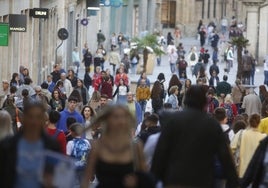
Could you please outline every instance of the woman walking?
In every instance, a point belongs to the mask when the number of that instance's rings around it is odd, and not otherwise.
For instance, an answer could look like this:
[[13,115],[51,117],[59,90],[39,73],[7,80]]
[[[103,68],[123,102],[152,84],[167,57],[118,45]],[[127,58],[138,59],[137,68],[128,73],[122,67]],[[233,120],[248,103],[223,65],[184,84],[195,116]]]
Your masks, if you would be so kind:
[[135,169],[142,172],[146,172],[146,166],[143,154],[142,147],[140,143],[133,143],[132,138],[132,132],[135,125],[135,120],[128,109],[122,106],[110,106],[104,110],[101,114],[92,124],[95,125],[102,125],[103,132],[101,138],[97,142],[93,144],[90,156],[88,160],[87,166],[84,179],[82,186],[83,188],[87,188],[90,180],[93,181],[96,174],[98,181],[97,188],[105,188],[114,187],[118,188],[133,187],[139,187],[137,178],[134,174]]

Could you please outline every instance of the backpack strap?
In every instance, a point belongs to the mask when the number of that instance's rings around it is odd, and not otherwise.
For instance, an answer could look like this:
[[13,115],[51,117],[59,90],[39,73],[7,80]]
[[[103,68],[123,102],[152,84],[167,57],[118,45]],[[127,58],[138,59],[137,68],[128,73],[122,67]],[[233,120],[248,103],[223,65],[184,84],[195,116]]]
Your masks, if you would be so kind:
[[225,131],[224,132],[225,134],[229,134],[229,133],[231,130],[231,128],[229,128]]
[[52,136],[52,138],[57,139],[57,138],[62,131],[58,129],[56,129],[56,131]]

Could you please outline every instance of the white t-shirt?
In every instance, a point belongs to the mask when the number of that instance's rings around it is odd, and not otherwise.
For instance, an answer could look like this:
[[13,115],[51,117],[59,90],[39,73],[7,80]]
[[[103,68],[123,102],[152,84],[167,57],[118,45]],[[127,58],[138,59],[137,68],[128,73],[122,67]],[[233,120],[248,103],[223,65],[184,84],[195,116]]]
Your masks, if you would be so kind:
[[119,86],[118,93],[118,95],[124,96],[127,95],[127,87],[125,86]]
[[152,160],[156,147],[157,144],[160,136],[160,133],[158,133],[151,135],[147,140],[147,141],[144,147],[144,151],[146,163],[149,166],[147,167],[151,167]]
[[[233,131],[234,130],[231,130],[228,132],[228,134],[230,142],[232,141],[235,135]],[[225,132],[229,129],[230,129],[230,126],[226,124],[222,124],[224,125],[221,125],[223,132]]]

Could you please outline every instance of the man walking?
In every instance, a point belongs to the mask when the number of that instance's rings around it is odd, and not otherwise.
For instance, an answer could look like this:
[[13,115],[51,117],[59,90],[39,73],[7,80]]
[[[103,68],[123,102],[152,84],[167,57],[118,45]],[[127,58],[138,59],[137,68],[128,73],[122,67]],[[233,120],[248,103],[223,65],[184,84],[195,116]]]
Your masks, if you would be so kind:
[[112,47],[111,50],[109,57],[109,62],[112,67],[113,71],[113,75],[116,75],[116,67],[119,66],[120,62],[120,55],[119,53],[115,51],[115,47]]
[[250,115],[249,116],[253,114],[261,114],[261,110],[262,106],[260,98],[254,93],[254,89],[252,88],[250,88],[250,91],[248,95],[244,97],[242,105],[242,109],[245,109],[246,114]]
[[136,98],[138,103],[140,104],[142,111],[143,115],[145,113],[147,102],[147,100],[149,100],[151,95],[150,90],[150,89],[146,84],[146,80],[142,79],[139,86],[137,87],[136,94]]
[[97,38],[98,46],[103,45],[103,43],[104,43],[106,39],[104,35],[100,29],[98,35],[97,33]]
[[246,51],[245,49],[244,54],[242,57],[242,62],[243,68],[242,66],[243,71],[242,76],[243,78],[242,83],[245,84],[249,85],[250,84],[250,80],[251,72],[253,68],[253,64],[254,62],[252,57],[249,53],[247,49]]
[[178,55],[176,51],[173,49],[171,49],[171,53],[169,55],[169,60],[171,73],[174,74],[176,70],[176,64],[178,59]]
[[154,155],[151,170],[156,177],[158,179],[162,181],[165,187],[180,187],[184,188],[189,187],[204,187],[209,188],[213,187],[214,179],[214,171],[213,167],[215,156],[217,156],[222,166],[224,172],[226,172],[226,177],[230,187],[235,188],[239,186],[238,178],[233,160],[231,156],[230,150],[224,134],[218,122],[210,117],[205,112],[205,108],[207,103],[206,92],[201,86],[192,86],[186,94],[184,103],[187,107],[184,111],[163,114],[160,118],[164,117],[164,121],[160,120],[162,128],[162,132],[159,139]]
[[76,71],[76,75],[78,75],[80,64],[81,60],[80,59],[78,48],[79,47],[75,47],[72,53],[72,59],[73,65],[77,68]]
[[66,109],[59,114],[61,115],[60,119],[57,124],[57,129],[61,130],[65,132],[68,130],[66,124],[67,118],[70,117],[74,117],[78,123],[83,123],[83,118],[81,114],[77,111],[76,110],[78,99],[74,97],[69,97],[68,100],[67,109]]
[[226,72],[229,73],[231,68],[233,67],[234,54],[233,53],[233,47],[229,47],[226,51],[225,53],[226,53],[225,57],[226,61]]

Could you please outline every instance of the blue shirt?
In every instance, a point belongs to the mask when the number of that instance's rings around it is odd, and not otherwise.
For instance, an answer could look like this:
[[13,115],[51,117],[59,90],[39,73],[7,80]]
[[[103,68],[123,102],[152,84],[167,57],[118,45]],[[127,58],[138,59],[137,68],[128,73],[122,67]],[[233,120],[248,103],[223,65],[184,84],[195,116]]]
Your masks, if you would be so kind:
[[55,83],[53,82],[47,84],[49,85],[48,90],[52,93],[53,92],[55,87]]
[[72,112],[67,111],[69,110],[65,110],[60,113],[61,115],[61,117],[58,123],[57,124],[57,128],[65,132],[67,131],[66,122],[66,121],[68,117],[72,117],[76,119],[77,122],[83,124],[84,121],[82,115],[76,111]]
[[41,176],[42,172],[43,160],[44,145],[42,141],[41,140],[32,143],[22,138],[21,138],[18,144],[17,153],[17,167],[16,169],[17,177],[15,185],[15,188],[31,188],[29,187],[37,188],[41,187]]

